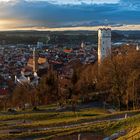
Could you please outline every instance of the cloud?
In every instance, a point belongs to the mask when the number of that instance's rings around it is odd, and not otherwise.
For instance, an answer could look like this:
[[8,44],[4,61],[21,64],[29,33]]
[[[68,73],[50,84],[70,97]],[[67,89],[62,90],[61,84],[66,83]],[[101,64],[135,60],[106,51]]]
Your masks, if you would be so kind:
[[138,0],[120,0],[120,5],[126,9],[128,10],[139,11],[140,11],[140,7],[139,9],[140,5],[140,1]]
[[[121,1],[115,0],[117,1],[111,0],[78,0],[48,0],[42,1],[34,0],[10,0],[10,2],[0,2],[0,15],[0,20],[2,21],[7,20],[8,22],[16,20],[15,21],[17,22],[12,22],[10,27],[37,27],[35,26],[42,27],[54,27],[75,26],[82,26],[86,25],[88,26],[95,25],[93,26],[100,25],[104,25],[108,24],[112,25],[119,24],[139,24],[140,22],[140,12],[139,8],[140,3],[139,0],[119,0]],[[70,4],[70,3],[73,5],[62,5],[65,3]],[[76,5],[75,4],[79,2],[79,3],[80,4]],[[10,25],[10,24],[7,24],[7,26]]]
[[[105,4],[110,3],[117,3],[120,1],[118,0],[43,0],[53,4],[65,5],[69,4],[74,5],[84,4],[82,3],[87,4],[102,4],[107,3]],[[30,1],[34,1],[32,0],[27,0]],[[37,1],[39,0],[35,0]]]

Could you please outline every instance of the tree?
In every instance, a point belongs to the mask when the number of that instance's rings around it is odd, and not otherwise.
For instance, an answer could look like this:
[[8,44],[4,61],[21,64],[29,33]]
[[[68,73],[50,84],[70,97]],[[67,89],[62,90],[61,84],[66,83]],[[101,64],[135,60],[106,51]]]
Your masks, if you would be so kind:
[[139,98],[138,89],[140,85],[139,86],[140,80],[140,71],[136,70],[131,73],[130,74],[128,79],[127,94],[127,110],[129,108],[128,104],[128,100],[132,100],[133,104],[133,110],[135,110],[138,106],[138,100]]
[[57,101],[58,99],[58,77],[57,72],[56,72],[51,69],[50,69],[47,74],[42,77],[40,82],[37,88],[35,89],[37,90],[36,93],[36,101],[37,101],[39,105],[44,104],[53,103]]
[[[105,59],[100,66],[100,70],[98,74],[98,84],[97,82],[98,88],[99,90],[106,91],[109,93],[110,102],[114,103],[118,106],[119,110],[126,104],[128,110],[128,105],[130,101],[128,93],[130,90],[130,86],[131,87],[133,87],[137,84],[134,83],[137,81],[139,81],[139,74],[135,71],[140,71],[140,57],[139,52],[137,52],[128,48],[120,48],[122,49],[122,53],[119,55],[113,55],[110,59],[110,57]],[[133,91],[133,93],[131,89],[131,93],[129,92],[130,96],[132,96],[134,92],[134,88],[131,88]],[[136,98],[136,96],[133,96],[133,100],[137,99]],[[137,95],[137,92],[134,94]],[[133,102],[133,107],[134,105],[134,101]],[[130,85],[130,83],[131,83],[131,86]],[[129,89],[128,87],[129,84]]]
[[28,92],[29,94],[28,90],[28,86],[27,85],[23,85],[21,86],[17,86],[13,92],[12,99],[12,104],[17,107],[21,108],[25,108],[25,104],[28,103]]

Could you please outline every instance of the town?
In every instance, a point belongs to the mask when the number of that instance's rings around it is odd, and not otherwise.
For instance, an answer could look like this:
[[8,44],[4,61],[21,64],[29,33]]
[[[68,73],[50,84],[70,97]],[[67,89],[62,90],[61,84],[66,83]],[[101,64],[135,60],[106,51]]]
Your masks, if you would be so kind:
[[[1,124],[0,135],[3,139],[8,139],[14,137],[18,140],[18,138],[34,139],[39,138],[47,139],[52,138],[65,139],[69,138],[73,140],[85,138],[93,139],[114,139],[125,136],[129,131],[130,127],[124,129],[123,120],[129,118],[137,116],[139,113],[140,102],[139,97],[139,65],[140,49],[139,45],[140,41],[137,37],[130,37],[116,33],[107,27],[99,28],[97,32],[84,34],[80,32],[69,33],[71,34],[68,40],[67,35],[68,33],[53,33],[56,35],[49,35],[41,36],[42,41],[36,40],[36,38],[31,41],[32,43],[16,43],[3,40],[1,41],[0,50],[0,100],[1,120],[5,122],[6,120],[6,124]],[[116,133],[112,135],[111,131],[116,132],[115,127],[119,127],[118,122],[120,119],[120,126],[123,130],[118,129]],[[98,132],[94,129],[96,124],[101,133],[97,135]],[[107,128],[106,132],[100,128],[100,125]],[[101,125],[96,118],[96,117],[101,117]],[[140,117],[133,122],[136,124]],[[55,130],[58,136],[53,135]],[[91,35],[94,40],[90,42]],[[111,125],[114,125],[114,128],[110,129]],[[70,134],[67,138],[67,130]],[[92,130],[96,134],[90,134]],[[72,39],[72,44],[68,41]],[[111,136],[107,137],[108,132]],[[79,38],[77,41],[77,36],[81,36]],[[5,117],[10,114],[9,118]],[[120,36],[123,37],[120,41]],[[58,38],[61,38],[60,43]],[[73,129],[78,128],[77,131]],[[128,123],[129,119],[125,122]],[[36,123],[37,120],[40,124]],[[90,126],[89,130],[86,129]],[[22,36],[24,38],[24,32]],[[65,119],[66,123],[63,122]]]
[[0,140],[140,140],[140,0],[0,0],[0,93]]
[[[79,45],[78,43],[72,44],[72,45],[66,42],[63,43],[62,47],[57,44],[49,44],[50,39],[51,40],[49,36],[47,36],[47,42],[45,43],[41,42],[37,42],[36,44],[3,44],[4,41],[1,42],[0,53],[0,76],[1,82],[0,91],[0,95],[9,94],[9,88],[8,82],[10,81],[16,84],[20,82],[22,84],[25,82],[31,82],[31,84],[37,84],[40,76],[47,72],[49,68],[49,67],[53,67],[59,74],[60,77],[67,78],[71,78],[73,70],[72,65],[79,63],[79,64],[84,65],[93,64],[97,61],[99,53],[98,52],[96,40],[95,43],[91,42],[85,42],[81,40],[79,40]],[[112,51],[113,53],[117,52],[119,55],[119,46],[127,45],[128,46],[130,45],[139,50],[139,40],[133,39],[127,39],[127,40],[120,42],[114,41],[114,44],[112,41],[112,47],[113,45]],[[31,80],[30,79],[34,74],[37,70],[39,75],[37,79],[35,78]],[[93,40],[94,38],[96,36],[93,36]]]

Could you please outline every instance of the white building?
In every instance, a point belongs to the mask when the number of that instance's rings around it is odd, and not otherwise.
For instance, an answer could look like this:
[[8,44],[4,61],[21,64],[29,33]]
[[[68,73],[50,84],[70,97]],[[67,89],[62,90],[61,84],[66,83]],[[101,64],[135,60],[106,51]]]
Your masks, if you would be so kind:
[[136,51],[139,51],[140,49],[139,44],[137,44],[136,49]]
[[83,42],[82,41],[81,46],[82,49],[85,48],[85,43]]
[[42,48],[44,46],[43,42],[37,42],[37,48]]
[[104,58],[108,56],[110,53],[111,55],[111,29],[109,28],[100,28],[98,31],[98,64],[100,64]]

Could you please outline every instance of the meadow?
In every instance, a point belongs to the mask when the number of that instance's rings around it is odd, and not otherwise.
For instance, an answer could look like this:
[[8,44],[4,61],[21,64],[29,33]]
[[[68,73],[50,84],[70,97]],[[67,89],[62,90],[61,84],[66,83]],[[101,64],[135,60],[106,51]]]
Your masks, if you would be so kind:
[[[58,110],[56,105],[52,105],[48,106],[42,106],[36,111],[29,109],[22,111],[21,110],[14,112],[1,112],[0,115],[0,139],[16,139],[14,140],[23,139],[34,139],[38,140],[53,139],[59,137],[82,133],[89,133],[101,135],[102,137],[106,137],[111,135],[116,132],[123,130],[127,131],[128,132],[133,130],[131,129],[135,129],[140,126],[140,114],[139,116],[140,111],[139,110],[133,111],[117,112],[111,113],[107,110],[100,108],[93,107],[89,108],[83,108],[79,109],[75,112],[71,111],[70,109],[66,109]],[[128,118],[124,118],[126,113],[127,113]]]

